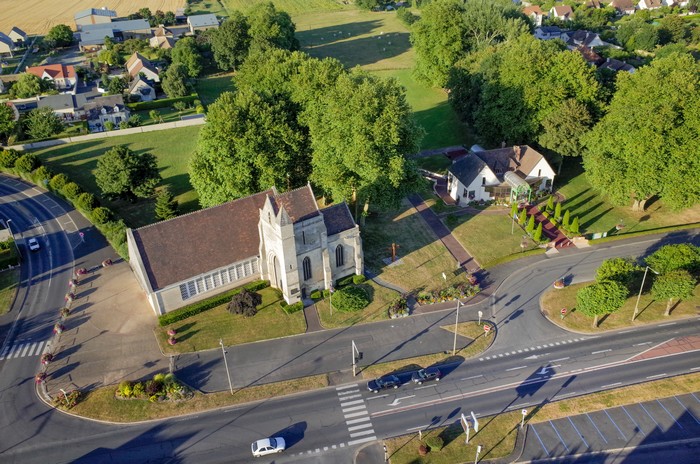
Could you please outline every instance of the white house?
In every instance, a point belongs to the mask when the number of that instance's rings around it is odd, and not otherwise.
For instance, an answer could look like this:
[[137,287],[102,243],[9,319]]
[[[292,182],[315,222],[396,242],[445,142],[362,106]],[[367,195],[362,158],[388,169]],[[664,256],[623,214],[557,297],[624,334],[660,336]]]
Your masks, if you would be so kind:
[[538,5],[531,5],[523,8],[523,14],[527,15],[533,22],[534,26],[541,26],[544,18],[546,15]]
[[583,46],[590,48],[606,46],[610,45],[602,40],[598,34],[590,31],[582,30],[578,30],[576,31],[567,33],[568,39],[566,44],[572,47]]
[[553,169],[541,154],[529,146],[524,145],[484,151],[472,150],[467,155],[455,160],[448,170],[447,187],[449,195],[458,203],[466,203],[472,201],[486,201],[498,199],[502,199],[508,202],[517,201],[529,201],[533,191],[541,192],[550,191],[555,174]]
[[330,288],[337,279],[349,275],[363,273],[363,254],[359,230],[345,202],[319,210],[311,187],[307,186],[280,194],[275,188],[216,206],[136,229],[127,229],[127,241],[131,267],[156,314],[162,314],[257,279],[268,279],[273,287],[279,289],[287,302],[291,304],[309,296],[313,290]]
[[567,21],[572,20],[574,15],[572,7],[567,5],[558,5],[551,8],[549,12],[549,17],[558,19],[563,21]]
[[34,75],[42,79],[46,79],[52,81],[56,89],[64,91],[75,91],[78,78],[74,66],[61,64],[60,63],[41,66],[27,67],[26,72]]
[[546,40],[559,39],[566,40],[567,37],[565,32],[560,28],[556,26],[540,26],[535,29],[535,37],[540,40]]
[[83,106],[84,113],[88,122],[90,131],[103,131],[105,127],[105,123],[109,121],[117,127],[120,122],[128,120],[129,116],[129,109],[124,105],[124,101],[121,94],[102,97],[97,97],[91,100]]
[[154,86],[147,80],[137,76],[130,84],[128,90],[128,94],[138,97],[139,101],[151,101],[156,99],[156,90]]
[[27,40],[27,34],[23,31],[17,27],[13,27],[10,32],[9,31],[8,37],[10,37],[16,45],[20,46],[24,44]]
[[638,4],[637,5],[639,9],[644,10],[644,9],[651,10],[658,9],[664,6],[662,0],[640,0]]

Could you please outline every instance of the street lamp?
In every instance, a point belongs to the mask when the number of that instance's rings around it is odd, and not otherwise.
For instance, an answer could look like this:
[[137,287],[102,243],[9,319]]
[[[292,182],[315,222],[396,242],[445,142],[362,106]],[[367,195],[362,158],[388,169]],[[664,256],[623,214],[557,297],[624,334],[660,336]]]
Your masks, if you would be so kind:
[[636,301],[634,312],[632,318],[632,322],[634,321],[638,314],[638,306],[643,289],[646,277],[648,270],[650,270],[654,273],[658,275],[660,273],[656,271],[648,266],[646,266],[643,277],[642,284],[641,283],[640,289],[637,300]]
[[457,301],[457,307],[455,325],[454,334],[454,338],[452,355],[454,356],[456,352],[457,329],[459,317],[459,310],[461,302],[458,298]]
[[231,378],[227,362],[226,353],[222,339],[220,338],[219,342],[222,349],[222,354],[224,359],[226,371],[227,373],[228,382],[230,387],[230,391],[232,395],[234,394],[232,385]]

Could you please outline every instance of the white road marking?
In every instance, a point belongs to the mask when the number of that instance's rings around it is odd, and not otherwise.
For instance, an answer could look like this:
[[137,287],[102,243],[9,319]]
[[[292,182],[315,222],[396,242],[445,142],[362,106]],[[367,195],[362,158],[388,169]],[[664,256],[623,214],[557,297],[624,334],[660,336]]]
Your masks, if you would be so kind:
[[348,427],[348,431],[353,431],[362,429],[370,427],[372,427],[372,424],[368,422],[368,423],[358,425],[350,427]]
[[604,385],[599,388],[608,388],[616,386],[621,385],[621,382],[616,382],[616,383]]
[[354,405],[359,404],[363,404],[364,402],[364,400],[355,400],[351,401],[343,402],[341,404],[341,407],[345,407]]
[[363,416],[368,414],[369,413],[365,410],[366,411],[351,413],[347,414],[343,414],[346,419],[351,419],[349,418]]
[[462,380],[467,380],[476,378],[483,377],[483,374],[479,374],[481,375],[477,375],[465,378],[459,379]]
[[607,352],[611,352],[613,350],[611,349],[605,349],[607,350],[602,350],[593,352],[590,354],[599,354]]
[[336,390],[339,391],[348,389],[358,387],[358,384],[350,384],[352,385],[348,385],[336,387]]
[[374,434],[375,433],[373,429],[369,429],[371,430],[368,430],[352,433],[350,435],[351,438],[354,438],[366,435]]
[[370,419],[370,417],[368,416],[357,419],[354,419],[346,421],[346,425],[352,425],[357,423],[369,421]]
[[[376,440],[376,436],[370,436],[372,437],[367,437],[355,440],[350,441],[348,442],[348,446],[352,446],[354,445]],[[341,443],[341,447],[343,446]]]
[[648,379],[650,379],[662,377],[666,376],[668,374],[662,373],[664,374],[659,374],[646,377]]
[[666,323],[658,325],[657,327],[661,327],[674,325],[677,323],[675,322],[669,322],[671,323]]
[[424,425],[410,428],[406,429],[406,431],[420,430],[424,430],[428,428],[432,424],[426,424],[428,425]]
[[569,357],[564,357],[566,358],[561,358],[550,361],[552,362],[559,362],[564,361],[570,359]]
[[506,369],[506,371],[510,371],[522,369],[528,367],[526,366],[521,366],[517,367]]
[[366,407],[363,403],[363,405],[346,408],[342,409],[343,414],[350,412],[359,410],[364,409],[366,409]]

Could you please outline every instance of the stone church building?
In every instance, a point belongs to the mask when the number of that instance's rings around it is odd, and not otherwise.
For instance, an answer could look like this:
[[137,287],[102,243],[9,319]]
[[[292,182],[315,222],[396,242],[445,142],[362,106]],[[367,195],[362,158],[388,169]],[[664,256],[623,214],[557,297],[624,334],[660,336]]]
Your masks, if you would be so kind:
[[344,276],[363,273],[363,254],[359,228],[355,223],[347,205],[342,203],[319,209],[311,187],[307,186],[279,194],[275,188],[216,206],[136,229],[127,229],[127,242],[131,267],[155,312],[159,315],[257,279],[268,279],[272,287],[279,289],[288,303],[294,304],[317,289],[328,289],[334,281]]

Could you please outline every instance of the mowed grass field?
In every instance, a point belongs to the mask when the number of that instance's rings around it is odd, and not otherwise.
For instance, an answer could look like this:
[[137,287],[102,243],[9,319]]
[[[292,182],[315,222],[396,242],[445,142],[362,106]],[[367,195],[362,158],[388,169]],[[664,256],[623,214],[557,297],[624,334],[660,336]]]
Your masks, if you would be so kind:
[[126,223],[128,227],[138,227],[155,222],[153,200],[140,200],[135,203],[124,201],[109,201],[101,197],[99,189],[96,184],[93,172],[101,155],[116,145],[125,145],[136,153],[150,152],[157,158],[162,178],[161,185],[169,185],[179,204],[181,213],[193,211],[199,208],[196,193],[189,182],[188,163],[195,149],[200,125],[183,128],[113,137],[46,148],[34,152],[52,171],[65,173],[68,177],[80,185],[85,191],[93,193],[99,198],[102,204],[114,210]]
[[153,12],[158,10],[175,12],[176,9],[185,7],[185,0],[105,0],[98,2],[87,0],[65,0],[60,2],[53,0],[28,0],[24,1],[8,0],[1,0],[0,5],[0,31],[7,33],[15,25],[28,34],[45,34],[54,26],[58,24],[66,24],[75,30],[74,13],[90,8],[100,8],[104,7],[116,11],[119,17],[124,17],[143,8],[149,8]]

